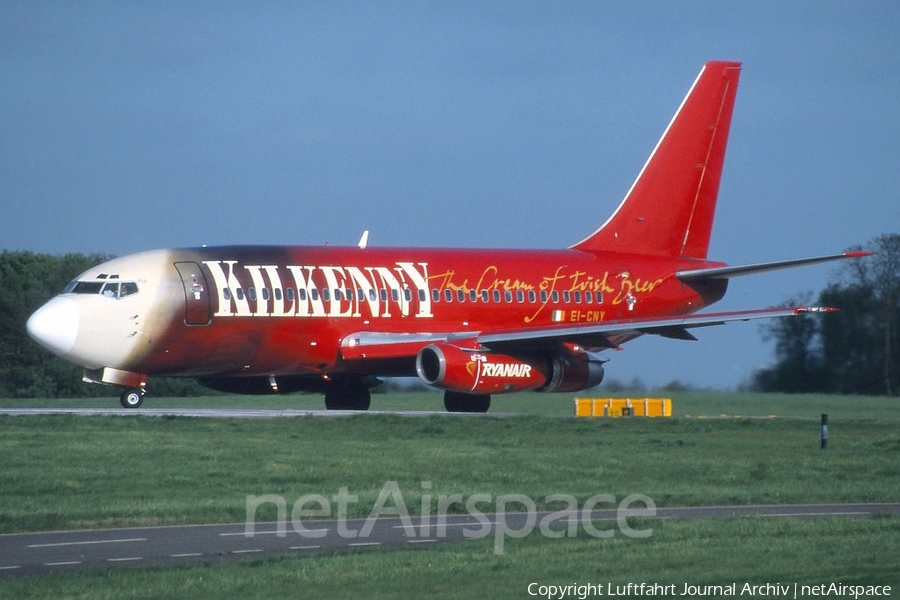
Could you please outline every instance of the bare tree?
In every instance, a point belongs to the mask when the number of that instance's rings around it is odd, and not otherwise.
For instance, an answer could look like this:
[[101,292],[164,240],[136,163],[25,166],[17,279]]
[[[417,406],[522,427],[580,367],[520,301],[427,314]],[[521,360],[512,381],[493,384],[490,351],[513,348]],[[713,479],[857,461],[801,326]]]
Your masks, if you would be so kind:
[[887,395],[896,395],[900,370],[900,348],[898,342],[898,313],[900,313],[900,234],[884,234],[871,241],[869,248],[877,254],[864,260],[851,261],[846,265],[851,283],[870,291],[877,315],[876,322],[882,344],[882,372],[884,391]]

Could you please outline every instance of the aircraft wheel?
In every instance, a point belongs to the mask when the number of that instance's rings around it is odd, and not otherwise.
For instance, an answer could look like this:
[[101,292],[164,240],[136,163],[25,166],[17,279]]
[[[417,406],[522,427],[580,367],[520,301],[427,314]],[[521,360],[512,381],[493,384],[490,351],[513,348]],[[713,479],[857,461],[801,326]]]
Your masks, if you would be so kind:
[[364,411],[369,409],[371,400],[370,392],[367,386],[361,382],[355,381],[342,381],[336,380],[329,383],[325,391],[325,401],[326,409],[331,410],[353,410]]
[[445,391],[444,398],[445,409],[449,412],[476,413],[485,413],[489,411],[491,397],[490,394],[469,394],[449,391]]
[[125,408],[137,408],[142,405],[144,394],[142,390],[134,389],[128,389],[123,392],[120,397],[120,403]]

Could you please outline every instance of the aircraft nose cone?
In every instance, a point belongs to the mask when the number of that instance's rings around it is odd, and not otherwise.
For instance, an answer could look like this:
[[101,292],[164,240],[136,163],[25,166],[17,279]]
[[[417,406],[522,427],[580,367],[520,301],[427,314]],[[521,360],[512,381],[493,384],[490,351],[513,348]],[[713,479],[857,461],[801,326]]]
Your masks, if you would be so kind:
[[78,332],[79,322],[79,311],[75,302],[68,298],[56,297],[34,312],[27,321],[26,328],[28,335],[38,343],[55,354],[62,356],[68,353],[74,348]]

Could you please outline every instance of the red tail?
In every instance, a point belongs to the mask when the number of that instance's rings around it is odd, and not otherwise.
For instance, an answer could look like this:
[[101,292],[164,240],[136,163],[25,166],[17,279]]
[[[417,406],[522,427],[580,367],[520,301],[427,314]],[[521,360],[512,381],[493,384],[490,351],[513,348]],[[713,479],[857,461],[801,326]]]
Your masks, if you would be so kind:
[[571,248],[592,252],[613,251],[673,257],[706,258],[740,70],[739,62],[709,62],[703,68],[645,165],[617,210],[596,232]]

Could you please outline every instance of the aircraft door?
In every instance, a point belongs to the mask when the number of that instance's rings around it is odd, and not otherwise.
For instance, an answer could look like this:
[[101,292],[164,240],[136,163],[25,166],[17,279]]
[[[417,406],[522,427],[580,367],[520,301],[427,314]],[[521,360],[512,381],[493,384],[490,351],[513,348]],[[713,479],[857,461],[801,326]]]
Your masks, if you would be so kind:
[[185,325],[206,325],[210,323],[211,317],[209,286],[199,264],[192,262],[176,262],[174,265],[182,280],[185,299]]

